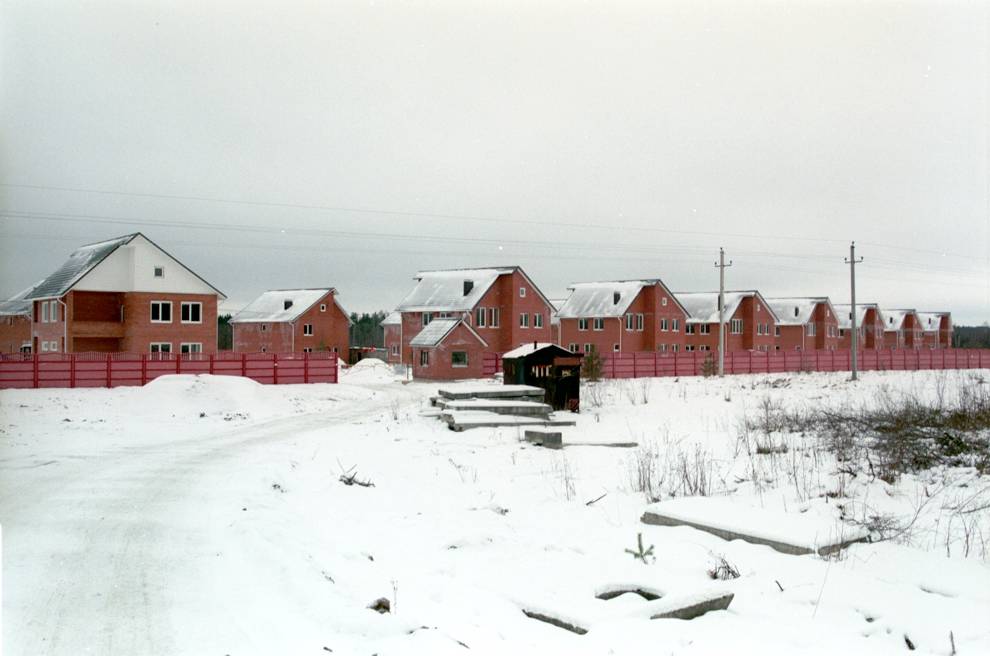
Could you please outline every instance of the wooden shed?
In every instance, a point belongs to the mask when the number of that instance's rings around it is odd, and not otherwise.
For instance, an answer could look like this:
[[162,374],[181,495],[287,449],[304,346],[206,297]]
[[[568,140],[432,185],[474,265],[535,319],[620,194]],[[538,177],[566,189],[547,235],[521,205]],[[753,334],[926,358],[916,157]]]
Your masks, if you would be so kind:
[[569,410],[575,412],[579,411],[581,354],[575,354],[556,344],[535,342],[517,348],[503,354],[502,359],[505,384],[523,384],[539,387],[545,390],[544,401],[556,410]]

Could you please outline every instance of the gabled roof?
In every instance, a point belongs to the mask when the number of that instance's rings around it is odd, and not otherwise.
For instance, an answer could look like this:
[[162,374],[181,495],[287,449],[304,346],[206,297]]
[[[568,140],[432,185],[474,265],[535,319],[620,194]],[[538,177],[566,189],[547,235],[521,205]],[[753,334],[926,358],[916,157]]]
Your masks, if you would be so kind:
[[[839,328],[846,330],[851,329],[851,304],[837,304],[834,306]],[[883,315],[880,309],[876,303],[857,303],[857,327],[862,327],[865,322],[865,317],[868,310],[872,309],[875,311],[880,322],[884,321]]]
[[[462,269],[419,272],[414,278],[417,282],[416,286],[399,304],[396,309],[401,312],[410,311],[436,311],[461,312],[471,311],[500,275],[514,273],[516,267],[501,267],[500,268]],[[465,282],[470,282],[470,291],[464,294]]]
[[137,232],[112,239],[85,245],[76,249],[60,267],[36,286],[30,294],[30,299],[58,298],[66,294],[83,278],[120,247],[127,244],[140,237],[174,261],[216,292],[223,299],[225,295],[141,233]]
[[828,297],[778,297],[776,298],[767,298],[766,301],[776,315],[778,325],[805,325],[812,320],[815,308],[820,304],[825,303],[837,318],[837,314]]
[[397,311],[393,311],[386,316],[379,325],[383,326],[396,325],[401,325],[401,313]]
[[641,280],[605,281],[597,282],[575,283],[568,288],[573,292],[556,313],[557,319],[592,318],[622,317],[632,303],[643,289],[655,285],[660,285],[665,291],[687,314],[686,310],[660,279],[645,279]]
[[23,290],[6,301],[0,301],[0,316],[30,316],[32,312],[33,301],[29,300],[32,292],[39,283]]
[[[337,289],[330,288],[296,289],[272,290],[266,291],[231,318],[230,323],[252,323],[263,322],[267,323],[290,322],[294,321],[311,308],[328,294],[335,293]],[[334,295],[334,302],[346,317],[348,312],[345,312]],[[290,307],[286,308],[286,303],[290,303]]]
[[885,330],[890,331],[899,330],[903,328],[903,324],[906,317],[913,314],[917,315],[916,311],[912,309],[883,309],[884,321],[884,326]]
[[488,346],[487,342],[469,325],[461,319],[435,319],[422,329],[410,342],[410,346],[414,347],[429,348],[435,347],[441,343],[459,325],[464,325],[472,335],[476,337],[483,346]]
[[524,357],[531,354],[544,349],[551,348],[556,349],[568,355],[574,355],[559,345],[552,343],[537,342],[524,344],[503,354],[502,359],[508,359]]
[[[687,323],[719,323],[718,292],[675,292],[674,295],[688,315]],[[751,297],[759,298],[775,320],[779,322],[779,317],[758,291],[754,290],[745,290],[741,291],[724,291],[725,307],[724,317],[727,322],[734,314],[744,299]]]
[[922,329],[927,332],[931,332],[940,330],[942,318],[951,318],[951,312],[932,312],[918,312],[917,315]]

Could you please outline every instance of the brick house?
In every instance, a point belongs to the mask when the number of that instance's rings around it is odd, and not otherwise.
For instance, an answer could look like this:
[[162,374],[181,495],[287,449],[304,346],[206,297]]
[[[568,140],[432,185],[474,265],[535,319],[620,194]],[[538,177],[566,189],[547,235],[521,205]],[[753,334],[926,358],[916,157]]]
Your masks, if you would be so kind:
[[923,335],[922,348],[931,349],[947,349],[952,348],[952,329],[951,312],[919,312],[918,316]]
[[393,311],[387,315],[385,319],[380,324],[383,330],[384,342],[386,346],[386,361],[391,364],[400,364],[401,360],[401,345],[400,335],[402,319],[400,312]]
[[906,348],[911,349],[920,349],[923,345],[923,337],[920,320],[915,309],[883,309],[882,313],[885,321],[884,326],[884,347],[892,349]]
[[503,353],[525,343],[550,341],[553,306],[519,266],[427,271],[416,274],[416,286],[395,309],[401,320],[386,331],[386,347],[391,355],[397,348],[399,363],[412,365],[414,377],[432,379],[479,378],[483,372],[483,356],[485,352]]
[[272,290],[266,291],[231,318],[234,351],[254,353],[264,352],[285,353],[330,351],[348,356],[350,320],[347,313],[338,302],[336,288],[329,288]]
[[[724,318],[726,323],[725,351],[774,351],[776,344],[775,330],[777,317],[762,295],[756,290],[724,292],[725,306]],[[719,342],[719,292],[675,292],[675,296],[688,313],[685,329],[685,351],[717,351]]]
[[778,319],[775,332],[776,342],[775,349],[784,351],[825,350],[835,350],[839,343],[839,330],[836,310],[827,297],[780,297],[766,299]]
[[0,353],[31,353],[32,346],[31,339],[31,328],[32,302],[27,299],[33,287],[23,291],[6,301],[0,301]]
[[[859,350],[884,350],[884,335],[885,329],[883,315],[878,305],[874,303],[857,303],[857,316],[858,346]],[[839,349],[848,350],[852,348],[851,325],[852,321],[851,304],[835,304],[835,309],[838,318],[839,332]]]
[[573,353],[588,353],[593,348],[602,354],[643,352],[647,351],[676,352],[683,349],[685,344],[684,331],[688,316],[687,312],[660,279],[580,283],[570,286],[571,294],[557,313],[559,343]]
[[29,296],[32,306],[32,346],[35,353],[65,352],[214,353],[217,348],[217,305],[222,293],[141,233],[134,233],[78,248],[60,268],[34,287]]

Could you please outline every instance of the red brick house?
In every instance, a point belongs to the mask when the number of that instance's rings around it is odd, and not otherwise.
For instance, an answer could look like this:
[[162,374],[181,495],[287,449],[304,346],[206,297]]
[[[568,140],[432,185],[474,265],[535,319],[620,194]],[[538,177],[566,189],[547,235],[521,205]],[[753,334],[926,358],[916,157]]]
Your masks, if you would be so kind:
[[401,360],[401,328],[402,318],[400,313],[393,311],[381,322],[386,348],[386,361],[391,364],[400,364]]
[[922,340],[922,348],[933,349],[947,349],[952,348],[952,329],[951,312],[919,312],[918,316],[923,335]]
[[881,311],[885,321],[884,328],[884,347],[892,349],[906,348],[911,349],[920,349],[923,345],[923,337],[920,320],[916,311],[912,309],[885,309]]
[[0,302],[0,353],[31,353],[31,327],[32,303],[27,298],[34,287],[23,291],[7,301]]
[[766,299],[778,319],[775,332],[776,342],[775,349],[787,351],[824,350],[835,350],[839,343],[839,330],[836,310],[827,297],[780,297]]
[[387,331],[386,347],[391,355],[398,347],[399,363],[412,365],[414,377],[432,379],[456,379],[481,377],[483,370],[483,356],[485,352],[503,353],[525,343],[550,341],[553,306],[519,266],[476,269],[462,269],[419,272],[415,277],[416,285],[396,309],[401,321]]
[[629,353],[650,351],[673,352],[683,350],[685,343],[685,329],[688,313],[660,279],[580,283],[570,286],[571,294],[557,312],[559,343],[570,351],[576,353],[588,353],[593,348],[600,353]]
[[[877,304],[873,303],[857,303],[857,313],[858,349],[863,350],[884,350],[884,337],[885,329],[883,315]],[[851,329],[852,317],[850,304],[838,304],[834,306],[838,317],[839,333],[839,349],[848,350],[852,348],[852,338]]]
[[[724,293],[725,307],[726,351],[774,351],[776,343],[775,332],[777,317],[767,302],[757,290],[729,291]],[[688,313],[685,329],[685,351],[717,351],[719,342],[719,292],[676,292],[675,296]]]
[[29,299],[32,303],[32,346],[35,353],[64,352],[212,353],[217,350],[217,305],[222,293],[141,233],[132,234],[84,246],[73,252],[64,264],[31,290]]
[[348,356],[350,319],[338,301],[336,288],[271,290],[265,292],[231,318],[234,351],[254,353],[262,352],[285,353],[330,351]]

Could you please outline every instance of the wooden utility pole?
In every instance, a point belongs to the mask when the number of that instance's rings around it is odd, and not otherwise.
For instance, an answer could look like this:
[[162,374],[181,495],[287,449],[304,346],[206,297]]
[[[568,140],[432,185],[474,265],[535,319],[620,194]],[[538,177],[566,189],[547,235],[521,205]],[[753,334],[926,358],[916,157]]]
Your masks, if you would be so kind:
[[719,347],[718,374],[721,378],[724,375],[725,330],[724,329],[725,319],[724,314],[725,268],[732,266],[732,262],[725,264],[724,248],[720,248],[720,254],[719,261],[714,266],[720,270],[719,296],[718,299],[719,321]]
[[851,380],[855,381],[858,377],[857,367],[858,363],[858,332],[856,306],[856,296],[855,265],[863,261],[862,257],[857,260],[855,254],[855,241],[850,243],[850,256],[844,261],[850,265],[851,299]]

